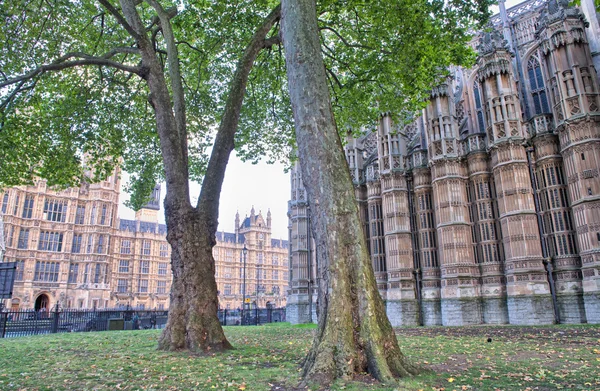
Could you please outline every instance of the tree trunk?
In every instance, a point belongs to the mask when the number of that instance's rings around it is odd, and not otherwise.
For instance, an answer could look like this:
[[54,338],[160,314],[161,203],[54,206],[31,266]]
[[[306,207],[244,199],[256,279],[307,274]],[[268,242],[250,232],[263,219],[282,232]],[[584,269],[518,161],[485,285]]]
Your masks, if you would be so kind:
[[[167,229],[167,239],[172,248],[171,263],[173,275],[168,323],[159,340],[159,348],[165,350],[189,350],[195,352],[221,351],[232,347],[225,336],[217,316],[218,302],[212,251],[215,241],[216,224],[190,205],[189,197],[189,183],[187,149],[185,126],[185,116],[183,91],[173,82],[171,86],[174,94],[180,94],[176,99],[172,99],[162,65],[158,57],[144,25],[137,12],[135,0],[120,0],[123,13],[128,23],[127,27],[136,39],[142,59],[142,67],[146,70],[145,77],[150,92],[149,100],[154,110],[164,165],[167,191],[165,202],[165,213]],[[176,49],[171,47],[168,54],[170,62],[179,61]],[[170,21],[164,13],[159,14],[165,29],[170,32]],[[180,102],[176,111],[172,100]],[[153,3],[158,10],[163,11],[158,3]]]
[[311,349],[304,363],[304,381],[330,382],[337,377],[350,378],[355,374],[367,372],[382,382],[393,382],[395,377],[408,376],[418,373],[416,368],[406,362],[399,348],[395,334],[387,317],[384,304],[378,291],[363,232],[350,175],[332,111],[324,66],[321,55],[315,0],[282,0],[282,39],[284,43],[290,96],[293,109],[300,165],[311,208],[312,228],[315,238],[320,267],[319,305],[320,314],[318,330]]
[[225,336],[217,316],[218,304],[217,287],[214,274],[215,264],[212,249],[216,243],[215,237],[218,225],[218,215],[220,194],[229,157],[234,148],[234,137],[237,129],[249,74],[260,50],[274,43],[265,39],[273,26],[280,19],[280,6],[276,6],[255,32],[237,65],[217,134],[196,208],[192,208],[189,204],[180,202],[170,203],[169,192],[165,204],[165,211],[168,230],[167,238],[172,248],[172,262],[173,278],[168,322],[160,337],[158,348],[164,350],[219,351],[232,348]]
[[167,207],[165,212],[168,228],[167,239],[173,249],[171,258],[173,275],[173,281],[171,289],[169,317],[167,325],[163,331],[159,340],[159,350],[180,350],[184,349],[196,352],[207,352],[220,351],[233,348],[225,336],[217,315],[218,308],[217,287],[214,276],[215,266],[212,254],[212,249],[215,244],[214,239],[214,233],[204,216],[195,209],[190,207],[184,208],[179,207],[174,209]]

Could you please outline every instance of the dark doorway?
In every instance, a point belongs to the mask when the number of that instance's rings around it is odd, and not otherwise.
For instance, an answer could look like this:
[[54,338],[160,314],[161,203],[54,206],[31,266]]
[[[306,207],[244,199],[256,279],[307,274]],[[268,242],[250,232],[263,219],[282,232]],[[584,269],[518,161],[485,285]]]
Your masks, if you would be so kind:
[[47,295],[46,294],[42,294],[36,299],[35,306],[35,311],[40,311],[40,309],[43,309],[44,311],[48,311],[49,305],[49,299]]

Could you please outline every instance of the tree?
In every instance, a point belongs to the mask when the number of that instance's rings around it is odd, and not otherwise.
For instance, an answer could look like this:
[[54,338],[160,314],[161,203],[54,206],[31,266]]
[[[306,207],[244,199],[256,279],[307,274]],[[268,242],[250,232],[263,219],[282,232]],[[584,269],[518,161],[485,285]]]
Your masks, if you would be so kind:
[[[220,186],[238,122],[237,149],[250,160],[269,152],[272,161],[288,149],[289,97],[281,91],[286,88],[281,51],[267,49],[276,43],[277,6],[268,0],[162,2],[158,0],[121,0],[118,7],[111,0],[85,1],[75,8],[70,0],[13,0],[0,3],[0,14],[4,20],[0,32],[0,149],[7,154],[0,169],[0,184],[17,185],[37,177],[47,178],[50,185],[70,185],[107,176],[123,156],[125,170],[134,174],[130,187],[133,207],[141,207],[158,178],[167,182],[166,212],[169,241],[173,249],[172,267],[174,276],[169,323],[159,342],[162,349],[220,350],[229,347],[216,318],[216,289],[211,248],[215,241]],[[396,113],[399,120],[421,106],[424,94],[434,81],[445,75],[448,63],[464,63],[475,58],[465,46],[476,10],[486,10],[484,0],[479,3],[454,0],[389,0],[374,2],[325,0],[319,3],[320,53],[325,57],[326,80],[333,97],[332,105],[341,129],[359,131],[383,112]],[[196,206],[189,202],[189,179],[202,180],[202,191]],[[211,126],[220,122],[210,159],[205,158],[210,145]],[[301,163],[307,153],[306,144],[298,144]],[[341,366],[339,373],[346,374],[352,365]],[[354,361],[357,371],[367,361]],[[252,62],[260,64],[249,73]],[[392,341],[387,334],[380,339]],[[246,105],[239,107],[245,95]]]
[[[320,262],[319,311],[319,326],[311,349],[304,363],[304,380],[328,383],[338,377],[348,378],[366,371],[382,382],[393,382],[396,377],[415,375],[419,370],[404,359],[378,291],[355,198],[354,190],[339,136],[329,91],[344,93],[344,84],[331,74],[335,87],[328,88],[328,71],[321,56],[323,46],[327,47],[327,37],[320,39],[316,4],[315,0],[282,0],[282,37],[285,49],[289,90],[294,116],[298,153],[303,180],[311,206],[312,229]],[[348,1],[342,4],[354,26],[354,34],[348,38],[333,30],[334,35],[347,49],[344,53],[355,53],[342,62],[351,67],[353,63],[359,71],[352,72],[346,83],[352,83],[352,77],[376,85],[370,92],[377,98],[386,95],[392,86],[397,87],[396,93],[410,92],[408,96],[397,96],[409,113],[418,106],[418,97],[446,74],[443,67],[434,68],[432,74],[422,74],[427,65],[415,67],[412,75],[400,72],[405,64],[418,64],[429,57],[415,58],[415,54],[430,52],[439,46],[437,66],[463,62],[466,58],[465,43],[467,21],[475,16],[481,5],[416,1],[367,3]],[[443,31],[448,22],[463,22],[454,37]],[[332,51],[335,62],[339,62],[339,51]],[[351,61],[356,56],[364,61],[357,63]],[[413,37],[417,42],[402,39]],[[419,24],[426,28],[418,30]],[[328,16],[320,13],[321,19]]]
[[[164,175],[167,189],[165,208],[167,239],[171,246],[173,279],[168,323],[159,340],[159,348],[167,350],[187,349],[202,352],[231,348],[217,317],[217,290],[212,252],[218,221],[219,197],[227,163],[232,150],[250,72],[259,52],[279,42],[270,32],[280,18],[280,6],[263,1],[230,7],[221,3],[189,3],[182,13],[172,3],[169,8],[157,0],[121,0],[118,7],[109,0],[86,2],[76,7],[66,0],[3,3],[0,10],[4,20],[0,88],[0,148],[8,153],[0,171],[0,183],[15,185],[40,177],[48,179],[50,185],[73,185],[82,181],[103,179],[113,170],[120,157],[125,157],[125,167],[134,172],[134,207],[142,206],[156,180]],[[208,162],[203,161],[210,124],[214,119],[214,96],[224,92],[211,83],[224,83],[206,75],[220,66],[221,75],[230,75],[224,69],[232,66],[233,53],[238,53],[239,59],[225,95],[220,123]],[[190,203],[189,180],[203,175],[202,187],[197,206]],[[245,18],[233,29],[224,29],[229,35],[214,33],[240,14]],[[205,29],[190,34],[202,15]],[[87,178],[82,162],[83,157],[94,174]],[[174,25],[185,36],[187,40],[177,40]],[[193,93],[187,105],[185,91]],[[180,46],[189,52],[180,56]],[[153,121],[145,120],[150,111]],[[266,16],[263,9],[273,8]],[[250,37],[248,26],[255,30]],[[217,63],[211,69],[206,63]]]

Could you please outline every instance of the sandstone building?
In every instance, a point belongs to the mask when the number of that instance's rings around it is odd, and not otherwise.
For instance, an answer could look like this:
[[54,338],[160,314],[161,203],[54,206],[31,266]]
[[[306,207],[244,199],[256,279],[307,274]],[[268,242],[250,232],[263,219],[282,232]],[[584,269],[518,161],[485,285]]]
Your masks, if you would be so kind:
[[[598,19],[591,1],[582,0],[582,9],[569,6],[568,0],[529,0],[507,10],[500,0],[500,14],[492,18],[494,32],[481,34],[472,42],[479,56],[473,69],[453,69],[453,77],[432,91],[426,109],[408,126],[396,126],[384,115],[375,129],[358,139],[348,138],[345,150],[363,221],[378,286],[393,326],[424,324],[428,325],[588,323],[600,323],[600,108],[598,70],[600,60]],[[309,204],[297,166],[291,173],[292,197],[289,206],[290,228],[290,282],[286,317],[293,322],[315,321],[315,289],[318,266],[307,226]]]
[[[166,240],[166,225],[158,223],[160,187],[156,187],[151,201],[142,209],[136,213],[135,220],[120,219],[117,215],[120,191],[120,177],[116,174],[97,184],[85,184],[80,187],[57,191],[48,188],[45,181],[39,180],[33,185],[4,189],[0,194],[0,211],[3,218],[6,249],[4,262],[17,262],[17,274],[12,298],[5,301],[6,307],[14,309],[51,309],[58,303],[63,308],[101,309],[127,306],[150,309],[168,309],[171,282],[170,247]],[[252,214],[241,224],[236,216],[236,233],[219,232],[214,250],[221,308],[239,308],[242,302],[243,248],[247,248],[247,283],[246,295],[251,303],[258,302],[261,307],[268,305],[275,307],[284,306],[287,281],[287,241],[271,239],[271,216],[269,211],[266,221],[252,209]]]

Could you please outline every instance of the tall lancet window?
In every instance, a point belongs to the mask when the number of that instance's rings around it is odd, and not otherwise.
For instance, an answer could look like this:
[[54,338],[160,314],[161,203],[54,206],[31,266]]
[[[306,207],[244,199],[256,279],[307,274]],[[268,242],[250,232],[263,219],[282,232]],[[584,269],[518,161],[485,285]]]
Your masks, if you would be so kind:
[[530,91],[534,106],[534,115],[545,113],[550,113],[545,87],[540,64],[538,60],[533,55],[528,62],[528,75],[530,86]]
[[485,131],[485,125],[483,109],[482,104],[482,97],[480,91],[479,83],[475,82],[473,89],[474,94],[475,104],[477,119],[479,130],[479,132],[484,133]]

